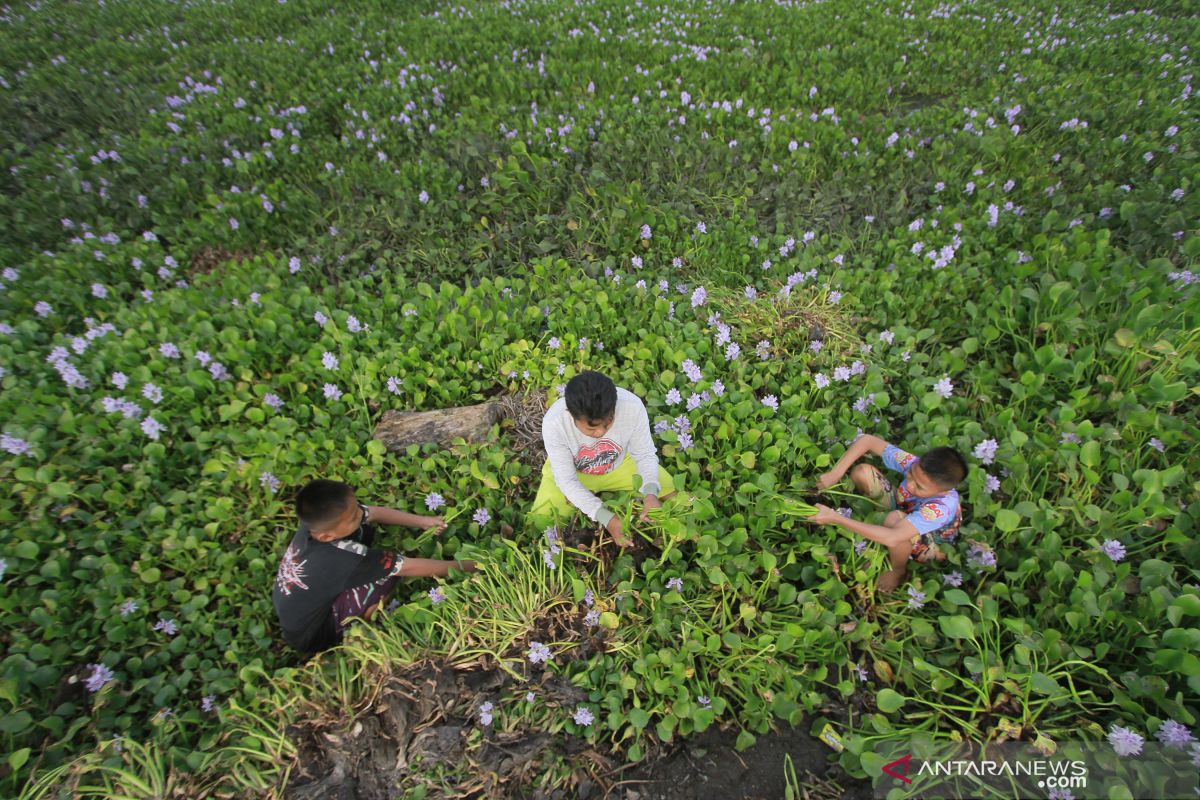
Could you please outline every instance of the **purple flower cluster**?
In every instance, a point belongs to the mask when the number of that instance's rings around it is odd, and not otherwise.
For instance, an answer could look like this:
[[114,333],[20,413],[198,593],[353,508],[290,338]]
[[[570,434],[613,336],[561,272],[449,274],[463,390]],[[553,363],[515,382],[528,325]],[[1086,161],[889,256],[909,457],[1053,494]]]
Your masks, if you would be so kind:
[[438,492],[430,492],[425,498],[425,503],[429,511],[434,511],[446,505],[445,499]]
[[1109,558],[1114,562],[1118,562],[1124,559],[1126,555],[1126,548],[1122,542],[1112,539],[1108,539],[1101,545],[1100,550]]
[[527,655],[529,661],[534,664],[547,662],[553,659],[550,649],[547,645],[535,641],[530,643]]
[[667,588],[681,593],[683,586],[683,580],[679,577],[671,577],[666,584]]
[[993,462],[998,446],[997,440],[992,439],[987,439],[977,445],[974,450],[973,456],[980,460],[982,464],[989,465]]
[[22,455],[27,454],[30,450],[32,445],[27,441],[6,433],[0,435],[0,448],[11,455]]
[[914,587],[911,586],[907,587],[908,601],[908,607],[912,609],[919,609],[923,607],[926,599],[926,595]]
[[491,518],[490,513],[486,508],[478,508],[473,515],[473,520],[481,526],[486,525]]
[[99,691],[103,686],[114,678],[114,673],[109,667],[101,663],[91,664],[92,670],[85,682],[86,687],[90,692],[95,693]]
[[997,563],[996,556],[994,552],[983,545],[974,542],[969,549],[968,554],[968,562],[979,568],[994,568]]
[[934,385],[934,391],[942,397],[945,398],[951,398],[953,391],[953,384],[950,380],[948,375],[946,375]]
[[1110,730],[1107,738],[1117,755],[1124,756],[1138,755],[1143,751],[1144,737],[1129,729],[1114,724]]

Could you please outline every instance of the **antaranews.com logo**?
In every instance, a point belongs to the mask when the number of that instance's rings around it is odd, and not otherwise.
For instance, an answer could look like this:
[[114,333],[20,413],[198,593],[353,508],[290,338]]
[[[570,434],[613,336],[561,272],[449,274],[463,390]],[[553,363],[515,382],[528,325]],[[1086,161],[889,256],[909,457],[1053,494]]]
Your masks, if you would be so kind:
[[1186,752],[1148,744],[1137,759],[1118,757],[1105,743],[1074,741],[1054,744],[1051,752],[1033,747],[1032,743],[1010,742],[986,746],[954,743],[939,746],[923,741],[908,751],[898,748],[875,756],[877,774],[871,776],[877,797],[898,800],[922,798],[994,798],[1008,800],[1105,800],[1114,797],[1196,800],[1200,795],[1196,768]]

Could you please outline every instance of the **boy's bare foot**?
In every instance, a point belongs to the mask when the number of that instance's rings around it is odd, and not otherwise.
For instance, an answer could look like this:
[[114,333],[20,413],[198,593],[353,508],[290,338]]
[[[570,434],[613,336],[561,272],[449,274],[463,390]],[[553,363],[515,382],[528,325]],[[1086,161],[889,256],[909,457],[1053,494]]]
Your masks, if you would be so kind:
[[876,586],[877,590],[882,593],[887,593],[895,590],[906,576],[906,569],[902,568],[900,569],[892,569],[881,575],[877,581]]

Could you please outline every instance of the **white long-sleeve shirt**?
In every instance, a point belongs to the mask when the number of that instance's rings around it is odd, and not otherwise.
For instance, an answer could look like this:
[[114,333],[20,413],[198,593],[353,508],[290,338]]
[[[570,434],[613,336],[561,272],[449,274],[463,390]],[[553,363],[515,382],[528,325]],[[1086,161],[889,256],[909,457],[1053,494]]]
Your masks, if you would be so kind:
[[552,473],[558,487],[570,502],[595,522],[606,525],[613,515],[600,499],[583,485],[577,473],[600,475],[608,473],[619,466],[627,453],[634,460],[642,480],[642,495],[657,494],[660,490],[656,449],[652,439],[648,415],[643,403],[635,394],[618,387],[616,408],[612,425],[602,438],[588,437],[578,429],[562,398],[558,399],[545,414],[542,426],[543,439]]

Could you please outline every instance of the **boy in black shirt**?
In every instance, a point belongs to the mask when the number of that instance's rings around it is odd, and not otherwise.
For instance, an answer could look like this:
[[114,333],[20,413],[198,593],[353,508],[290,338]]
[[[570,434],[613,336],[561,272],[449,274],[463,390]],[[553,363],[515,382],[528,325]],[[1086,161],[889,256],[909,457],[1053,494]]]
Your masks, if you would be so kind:
[[393,591],[399,577],[446,576],[451,566],[469,572],[476,569],[474,562],[408,559],[390,550],[374,548],[374,524],[397,525],[440,531],[446,526],[441,518],[415,515],[388,508],[367,506],[358,502],[352,486],[336,481],[320,479],[308,483],[295,497],[300,526],[281,558],[272,598],[287,642],[301,653],[315,653],[338,644],[349,621],[356,617],[369,618]]

